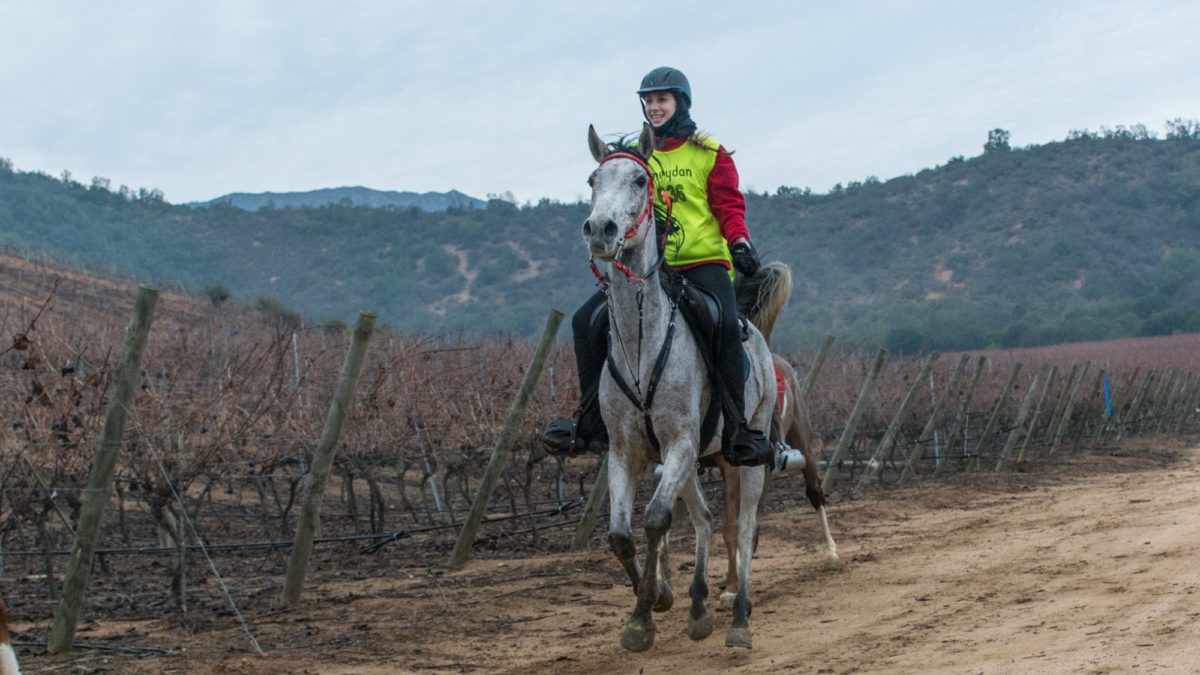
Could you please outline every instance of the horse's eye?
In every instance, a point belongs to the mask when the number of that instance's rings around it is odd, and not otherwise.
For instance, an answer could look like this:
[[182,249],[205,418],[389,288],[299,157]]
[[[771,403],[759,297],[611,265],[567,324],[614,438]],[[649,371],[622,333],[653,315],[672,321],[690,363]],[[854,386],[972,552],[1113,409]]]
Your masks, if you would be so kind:
[[648,179],[645,175],[638,175],[634,181],[637,187],[642,188],[646,187]]

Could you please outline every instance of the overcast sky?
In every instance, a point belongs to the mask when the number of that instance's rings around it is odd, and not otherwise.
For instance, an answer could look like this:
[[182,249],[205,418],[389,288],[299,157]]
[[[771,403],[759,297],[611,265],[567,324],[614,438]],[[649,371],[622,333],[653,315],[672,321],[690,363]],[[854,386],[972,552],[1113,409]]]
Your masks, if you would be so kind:
[[113,184],[162,189],[170,202],[205,200],[230,192],[289,191],[349,185],[424,192],[457,189],[476,197],[511,191],[519,201],[582,198],[591,164],[585,130],[590,122],[603,134],[637,131],[642,119],[634,92],[644,72],[662,64],[680,68],[691,78],[696,122],[736,153],[743,189],[772,190],[783,184],[818,190],[872,175],[885,179],[981,152],[989,128],[1008,128],[1015,146],[1061,139],[1072,129],[1144,123],[1161,135],[1167,118],[1200,118],[1200,3],[1139,0],[1135,2],[908,0],[901,2],[728,2],[653,3],[613,0],[277,2],[243,0],[192,2],[5,0],[0,6],[0,153],[22,170],[71,171],[78,181],[105,175]]

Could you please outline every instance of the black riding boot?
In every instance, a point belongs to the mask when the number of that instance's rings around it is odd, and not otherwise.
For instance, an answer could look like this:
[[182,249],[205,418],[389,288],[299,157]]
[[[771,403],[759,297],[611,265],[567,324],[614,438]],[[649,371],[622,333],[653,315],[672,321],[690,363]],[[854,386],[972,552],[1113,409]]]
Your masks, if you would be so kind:
[[774,454],[768,438],[763,432],[750,429],[744,414],[745,396],[744,392],[745,372],[744,358],[739,338],[734,344],[734,349],[727,349],[724,339],[722,344],[721,365],[722,376],[733,410],[727,411],[726,421],[736,423],[731,440],[726,449],[725,460],[733,466],[746,466],[773,465]]
[[608,434],[600,413],[598,398],[599,383],[607,355],[607,315],[604,292],[597,292],[573,316],[572,325],[574,336],[574,344],[581,397],[580,404],[570,419],[558,419],[549,423],[543,433],[543,444],[548,454],[572,456],[589,452],[605,452],[608,448]]
[[721,307],[720,345],[717,357],[722,381],[728,396],[724,405],[725,421],[733,429],[731,442],[723,445],[726,461],[735,466],[754,466],[773,463],[774,454],[769,441],[763,432],[750,429],[745,418],[744,409],[745,405],[744,386],[746,372],[742,347],[742,335],[733,283],[729,278],[727,268],[714,264],[695,267],[682,272],[689,282],[703,289],[716,298]]

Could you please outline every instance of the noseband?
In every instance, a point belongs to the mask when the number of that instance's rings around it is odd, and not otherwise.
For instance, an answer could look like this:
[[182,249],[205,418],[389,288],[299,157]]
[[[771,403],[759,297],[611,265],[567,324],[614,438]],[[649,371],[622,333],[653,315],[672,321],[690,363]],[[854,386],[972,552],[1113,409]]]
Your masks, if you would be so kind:
[[[613,266],[631,280],[641,284],[656,272],[663,262],[663,254],[661,245],[658,260],[644,276],[638,275],[618,259],[626,243],[635,237],[638,230],[647,218],[652,218],[655,189],[653,173],[644,159],[634,153],[619,151],[605,156],[600,164],[619,158],[629,159],[637,163],[646,173],[648,179],[645,204],[634,223],[624,232],[613,260]],[[599,269],[592,256],[589,261],[593,273],[599,280],[602,286],[607,287],[609,281]],[[667,222],[670,222],[672,203],[671,195],[664,190],[661,194],[667,209]],[[650,231],[648,227],[642,237],[642,244]]]

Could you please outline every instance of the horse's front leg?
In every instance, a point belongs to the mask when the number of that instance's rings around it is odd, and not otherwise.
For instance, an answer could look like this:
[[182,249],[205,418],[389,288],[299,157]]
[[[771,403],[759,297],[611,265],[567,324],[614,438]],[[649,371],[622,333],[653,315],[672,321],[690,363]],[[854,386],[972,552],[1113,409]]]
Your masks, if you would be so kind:
[[652,612],[661,594],[671,592],[659,575],[659,559],[662,542],[670,527],[673,507],[689,474],[694,471],[694,458],[690,461],[681,447],[664,447],[663,453],[666,457],[663,475],[644,513],[643,522],[647,539],[647,551],[643,574],[637,589],[637,602],[633,614],[621,638],[621,645],[631,651],[644,651],[653,645],[656,628]]
[[629,577],[636,594],[642,575],[636,557],[636,548],[631,527],[635,482],[635,468],[631,466],[629,456],[617,451],[610,451],[608,459],[608,476],[610,500],[610,522],[608,538],[610,547]]
[[752,610],[752,605],[749,594],[751,561],[753,556],[754,542],[757,520],[757,508],[765,479],[765,467],[742,467],[738,469],[741,491],[739,506],[737,533],[738,587],[733,603],[733,615],[731,624],[726,637],[726,646],[752,648],[749,620]]

